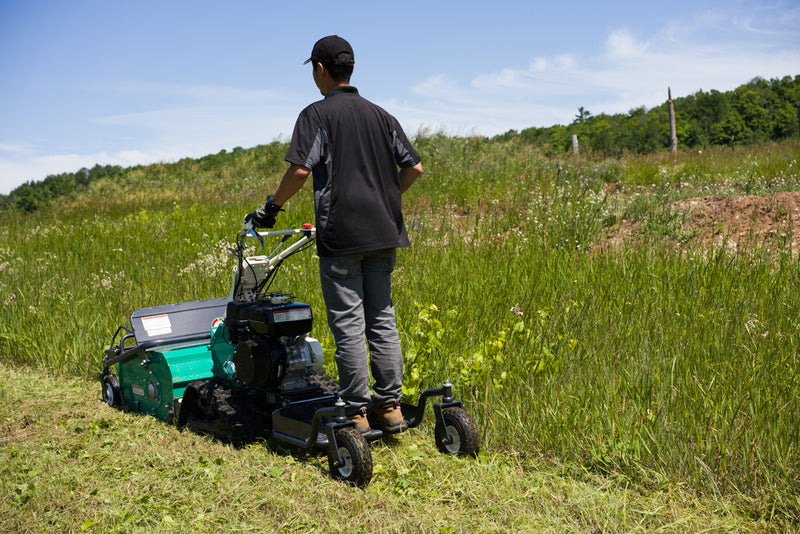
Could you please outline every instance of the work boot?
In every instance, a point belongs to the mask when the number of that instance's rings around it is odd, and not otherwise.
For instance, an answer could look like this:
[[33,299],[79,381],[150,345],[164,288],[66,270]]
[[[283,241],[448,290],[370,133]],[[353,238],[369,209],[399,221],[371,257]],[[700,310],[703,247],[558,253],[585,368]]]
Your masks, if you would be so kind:
[[376,422],[388,433],[396,433],[406,430],[406,422],[402,414],[398,401],[394,400],[382,406],[374,408]]
[[368,434],[371,430],[368,419],[366,415],[366,410],[367,409],[363,408],[358,412],[349,416],[348,415],[348,420],[355,422],[357,426],[357,430],[362,434]]

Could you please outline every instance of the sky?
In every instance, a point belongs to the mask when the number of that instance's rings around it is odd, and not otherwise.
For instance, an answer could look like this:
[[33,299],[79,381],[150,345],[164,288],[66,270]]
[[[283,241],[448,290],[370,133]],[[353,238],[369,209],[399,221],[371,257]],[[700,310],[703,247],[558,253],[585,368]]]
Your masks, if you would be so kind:
[[530,0],[377,2],[373,1],[317,2],[138,0],[133,3],[103,0],[0,0],[0,195],[24,183],[98,164],[127,166],[165,162],[290,139],[297,113],[321,96],[312,80],[310,65],[303,65],[316,39],[334,33],[346,38],[354,47],[356,64],[351,82],[361,94],[396,115],[409,137],[429,133],[490,136],[512,130],[572,123],[580,106],[594,114],[626,113],[637,107],[653,108],[666,100],[669,86],[674,98],[709,90],[729,91],[758,76],[769,79],[800,75],[800,0],[674,0],[670,2],[585,0],[539,2]]

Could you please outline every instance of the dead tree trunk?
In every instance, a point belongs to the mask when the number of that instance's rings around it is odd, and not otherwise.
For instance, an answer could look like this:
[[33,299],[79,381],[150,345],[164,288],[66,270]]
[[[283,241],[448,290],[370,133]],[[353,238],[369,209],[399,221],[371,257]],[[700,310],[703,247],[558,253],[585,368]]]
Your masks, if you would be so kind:
[[675,117],[674,107],[671,95],[671,88],[668,87],[668,105],[669,111],[670,133],[670,141],[671,153],[674,159],[677,155],[677,139]]
[[576,157],[579,155],[579,148],[578,137],[576,134],[572,134],[571,138],[572,140],[573,155]]

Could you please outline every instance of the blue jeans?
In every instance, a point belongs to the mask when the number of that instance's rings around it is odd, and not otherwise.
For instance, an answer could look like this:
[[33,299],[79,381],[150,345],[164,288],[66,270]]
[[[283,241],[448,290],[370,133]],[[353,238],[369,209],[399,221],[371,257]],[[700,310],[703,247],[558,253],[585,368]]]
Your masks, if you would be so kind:
[[[396,249],[389,249],[380,251],[336,257],[320,257],[320,277],[323,296],[327,309],[328,324],[336,343],[335,359],[339,374],[340,396],[347,403],[349,412],[354,412],[372,405],[381,406],[400,399],[401,395],[403,365],[401,348],[391,296],[391,277],[396,261]],[[374,380],[372,397],[369,388],[369,379],[370,369]]]

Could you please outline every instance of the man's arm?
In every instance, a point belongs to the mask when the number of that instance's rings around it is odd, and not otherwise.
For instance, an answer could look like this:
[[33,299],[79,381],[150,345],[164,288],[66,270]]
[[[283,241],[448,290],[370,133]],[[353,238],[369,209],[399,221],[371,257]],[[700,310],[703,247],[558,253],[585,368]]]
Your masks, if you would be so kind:
[[400,170],[399,177],[401,193],[405,193],[423,172],[421,162],[411,167],[405,167]]
[[277,206],[281,206],[299,191],[304,184],[310,173],[310,170],[300,165],[295,164],[291,164],[283,176],[279,185],[273,196],[273,203]]

